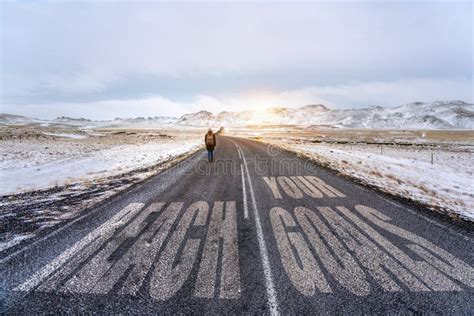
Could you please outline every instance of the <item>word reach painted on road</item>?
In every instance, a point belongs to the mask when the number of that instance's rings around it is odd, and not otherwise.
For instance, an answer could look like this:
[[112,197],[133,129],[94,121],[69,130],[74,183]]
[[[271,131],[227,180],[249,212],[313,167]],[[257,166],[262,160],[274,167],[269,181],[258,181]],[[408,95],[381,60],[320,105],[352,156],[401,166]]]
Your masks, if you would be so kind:
[[[106,294],[116,291],[120,294],[137,295],[141,289],[148,293],[152,298],[162,301],[172,298],[190,277],[196,278],[193,295],[200,298],[215,298],[215,292],[218,298],[227,299],[235,299],[240,297],[240,275],[237,232],[236,201],[216,201],[211,209],[206,201],[198,201],[185,208],[183,202],[166,203],[162,202],[154,203],[143,209],[143,203],[133,203],[52,261],[15,289],[21,291],[35,290],[49,292],[58,290],[65,293]],[[197,275],[190,276],[194,266],[198,265]],[[198,251],[202,248],[202,255],[198,258]],[[145,282],[148,276],[150,281]],[[143,287],[148,283],[148,288]]]

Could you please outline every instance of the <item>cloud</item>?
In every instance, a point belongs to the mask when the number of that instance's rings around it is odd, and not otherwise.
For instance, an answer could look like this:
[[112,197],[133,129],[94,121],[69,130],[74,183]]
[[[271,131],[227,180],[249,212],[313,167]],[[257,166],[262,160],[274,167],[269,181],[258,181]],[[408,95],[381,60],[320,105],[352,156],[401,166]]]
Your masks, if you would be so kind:
[[[312,101],[318,94],[332,101],[331,89],[348,90],[356,82],[382,82],[428,78],[439,80],[472,76],[472,3],[354,3],[346,2],[324,3],[165,3],[143,2],[136,3],[78,2],[2,2],[1,19],[1,57],[2,103],[26,103],[77,102],[94,99],[138,99],[150,94],[176,98],[162,88],[163,82],[170,81],[181,91],[180,99],[196,99],[198,95],[217,98],[237,90],[235,86],[247,84],[246,90],[263,88],[287,92],[318,85],[318,93],[304,90],[295,95],[301,98],[307,93]],[[149,81],[138,84],[132,80],[149,76]],[[196,88],[196,82],[209,83],[207,87]],[[382,91],[394,91],[395,87],[381,86]],[[348,96],[338,101],[359,100]],[[291,104],[282,93],[279,97]],[[379,99],[378,94],[366,102]],[[208,99],[207,103],[216,105],[215,101]],[[344,91],[334,91],[339,95]]]
[[415,101],[455,100],[460,99],[467,102],[474,103],[471,87],[473,82],[467,79],[453,80],[415,79],[410,80],[383,82],[364,82],[327,86],[313,86],[300,89],[278,91],[269,89],[252,90],[239,93],[211,95],[202,94],[193,96],[189,101],[179,101],[160,96],[151,96],[139,99],[125,99],[84,102],[80,102],[15,105],[6,105],[2,106],[2,112],[30,116],[34,115],[40,118],[53,118],[57,116],[85,117],[92,119],[112,119],[116,117],[157,116],[179,116],[183,114],[203,110],[207,110],[216,113],[223,111],[240,111],[246,109],[262,109],[279,106],[299,107],[310,104],[324,104],[333,108],[346,108],[374,106],[394,106]]
[[133,100],[108,100],[88,102],[72,103],[74,102],[62,103],[32,104],[16,105],[5,105],[1,108],[3,112],[21,115],[30,116],[34,115],[35,117],[49,119],[59,116],[82,117],[92,119],[113,119],[117,117],[157,116],[161,115],[166,116],[172,116],[178,113],[185,111],[185,105],[159,96]]
[[336,85],[327,85],[311,86],[299,89],[287,90],[257,89],[239,93],[207,96],[200,95],[189,107],[195,109],[199,107],[215,112],[227,110],[234,111],[245,109],[262,109],[281,106],[290,107],[299,107],[311,104],[324,104],[333,108],[348,108],[378,106],[391,107],[416,101],[455,100],[462,100],[473,103],[473,92],[471,88],[473,83],[471,79],[459,79],[455,80],[423,78],[415,79],[391,81],[358,82]]
[[39,82],[37,90],[40,89],[52,90],[59,91],[63,93],[70,93],[93,92],[101,91],[105,90],[107,86],[110,82],[114,81],[114,78],[110,76],[102,76],[90,73],[80,73],[78,74],[73,74],[66,77],[62,76],[52,75],[46,76]]
[[283,104],[287,104],[293,99],[293,104],[299,106],[311,103],[321,103],[340,108],[342,107],[346,108],[366,106],[396,106],[405,103],[416,101],[450,100],[459,99],[468,102],[474,102],[472,89],[473,83],[472,79],[460,79],[454,80],[421,78],[423,79],[414,79],[380,82],[358,82],[339,85],[327,86],[319,86],[309,87],[298,90],[280,92],[278,100]]

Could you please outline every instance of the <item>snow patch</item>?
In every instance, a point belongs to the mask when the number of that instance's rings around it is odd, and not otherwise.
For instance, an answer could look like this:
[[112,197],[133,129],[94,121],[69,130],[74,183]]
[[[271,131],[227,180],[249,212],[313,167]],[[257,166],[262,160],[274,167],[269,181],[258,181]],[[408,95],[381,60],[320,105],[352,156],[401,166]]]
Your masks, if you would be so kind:
[[[473,148],[458,150],[454,147],[448,150],[440,148],[434,149],[397,147],[393,146],[384,146],[381,153],[380,146],[373,146],[360,144],[350,145],[324,144],[315,144],[303,141],[296,141],[289,139],[263,139],[267,142],[306,156],[345,175],[355,178],[367,184],[375,186],[388,193],[420,202],[434,209],[445,211],[470,221],[474,221],[474,168],[472,163],[474,156]],[[434,161],[431,165],[431,154],[433,154]]]
[[87,138],[87,136],[78,134],[74,134],[60,133],[55,133],[43,132],[44,135],[59,137],[75,139],[83,139]]

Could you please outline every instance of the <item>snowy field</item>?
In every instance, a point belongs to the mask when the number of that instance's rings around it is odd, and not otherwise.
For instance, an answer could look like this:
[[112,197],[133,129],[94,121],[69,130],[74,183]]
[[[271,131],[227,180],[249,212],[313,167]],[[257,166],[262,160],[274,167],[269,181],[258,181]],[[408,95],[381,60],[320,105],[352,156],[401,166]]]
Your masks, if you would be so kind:
[[100,130],[87,130],[16,127],[5,127],[0,130],[0,224],[9,229],[3,229],[0,238],[0,252],[26,239],[33,237],[39,231],[75,217],[83,210],[158,172],[172,163],[201,148],[201,133],[189,131],[184,132],[156,130],[122,130],[118,129]]
[[445,135],[436,139],[426,139],[425,135],[419,138],[408,137],[402,138],[398,136],[397,140],[387,139],[392,143],[386,144],[387,138],[370,136],[370,142],[375,140],[380,142],[384,140],[384,144],[367,143],[367,139],[357,137],[357,131],[351,137],[347,135],[351,132],[345,132],[343,139],[334,137],[335,132],[330,132],[331,135],[305,136],[295,136],[269,135],[255,137],[258,139],[284,148],[316,161],[316,162],[362,182],[377,187],[385,192],[424,204],[434,210],[446,213],[453,217],[459,217],[474,222],[474,142],[471,141],[472,133],[466,131],[464,137],[449,140]]
[[[0,143],[0,148],[2,155],[0,163],[1,173],[0,195],[47,188],[53,186],[58,186],[80,181],[91,181],[97,178],[119,174],[136,169],[150,166],[190,151],[198,145],[198,141],[194,138],[187,139],[177,138],[159,138],[153,141],[143,141],[123,144],[119,142],[114,144],[101,142],[96,136],[92,140],[72,142],[69,138],[44,141],[4,141]],[[73,139],[84,139],[77,137]]]

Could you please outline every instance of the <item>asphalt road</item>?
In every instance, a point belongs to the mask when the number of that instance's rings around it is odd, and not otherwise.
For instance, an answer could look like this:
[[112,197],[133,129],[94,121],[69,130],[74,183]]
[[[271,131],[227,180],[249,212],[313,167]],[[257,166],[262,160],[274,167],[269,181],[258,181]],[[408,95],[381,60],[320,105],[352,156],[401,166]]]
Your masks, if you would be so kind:
[[0,259],[2,314],[58,313],[143,314],[208,313],[268,314],[399,313],[472,314],[474,310],[474,243],[472,226],[460,226],[395,201],[293,155],[253,141],[220,136],[215,153],[215,161],[209,165],[205,152],[201,151],[179,164],[120,195]]

